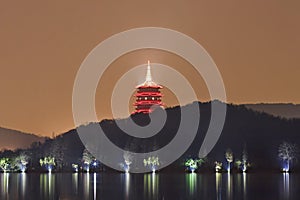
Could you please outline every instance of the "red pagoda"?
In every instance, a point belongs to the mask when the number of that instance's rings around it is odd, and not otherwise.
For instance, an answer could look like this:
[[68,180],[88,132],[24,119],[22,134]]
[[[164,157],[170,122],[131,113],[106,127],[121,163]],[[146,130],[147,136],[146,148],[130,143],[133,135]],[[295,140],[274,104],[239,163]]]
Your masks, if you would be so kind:
[[135,109],[135,113],[148,113],[152,112],[153,107],[151,106],[163,106],[163,104],[161,100],[162,95],[160,91],[163,87],[159,85],[152,81],[151,73],[150,62],[148,61],[146,80],[143,84],[137,86],[137,91],[135,95],[136,99],[136,102],[134,103]]

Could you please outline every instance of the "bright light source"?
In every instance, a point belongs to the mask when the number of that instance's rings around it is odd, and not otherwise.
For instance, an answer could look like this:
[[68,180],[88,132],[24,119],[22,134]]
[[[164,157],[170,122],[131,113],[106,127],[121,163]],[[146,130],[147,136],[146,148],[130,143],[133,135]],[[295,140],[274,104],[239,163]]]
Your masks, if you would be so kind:
[[282,169],[282,172],[287,173],[289,173],[289,169],[285,167],[285,168]]

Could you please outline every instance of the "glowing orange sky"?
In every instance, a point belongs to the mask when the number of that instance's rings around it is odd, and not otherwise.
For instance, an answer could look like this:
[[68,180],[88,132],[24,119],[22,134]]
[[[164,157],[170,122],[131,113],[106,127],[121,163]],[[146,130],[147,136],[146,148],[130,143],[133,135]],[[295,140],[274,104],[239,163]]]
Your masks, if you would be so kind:
[[[74,127],[72,116],[72,91],[75,75],[82,61],[96,45],[113,34],[135,27],[155,26],[173,29],[184,33],[194,38],[207,50],[216,63],[223,77],[229,102],[240,103],[273,102],[285,102],[300,103],[300,63],[299,59],[300,45],[300,5],[300,1],[254,0],[245,2],[237,0],[221,1],[214,0],[206,1],[195,0],[183,1],[176,0],[152,1],[137,0],[133,1],[82,1],[76,0],[60,1],[56,0],[38,1],[28,0],[24,1],[2,1],[0,8],[0,89],[1,93],[0,106],[0,126],[12,128],[44,135],[51,135],[53,131],[58,134]],[[206,101],[209,97],[200,77],[194,75],[192,67],[182,59],[168,53],[156,50],[145,50],[131,53],[120,58],[113,63],[98,88],[103,89],[108,93],[115,81],[124,73],[132,67],[145,63],[149,59],[153,62],[166,64],[175,68],[185,75],[194,85],[200,100]],[[97,110],[99,110],[99,118],[109,117],[109,111],[105,110],[109,98],[101,95],[106,93],[97,92]],[[168,105],[176,104],[171,94],[167,91],[171,96],[165,98]]]

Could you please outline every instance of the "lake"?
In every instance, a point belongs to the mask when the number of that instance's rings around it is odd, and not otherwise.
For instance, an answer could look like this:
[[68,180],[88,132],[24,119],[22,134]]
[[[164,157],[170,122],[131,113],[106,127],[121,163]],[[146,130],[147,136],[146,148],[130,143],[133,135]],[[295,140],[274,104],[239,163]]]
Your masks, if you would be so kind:
[[180,174],[170,173],[142,174],[106,173],[54,173],[50,174],[28,173],[0,173],[0,184],[1,188],[0,195],[0,200],[13,199],[22,199],[26,200],[43,199],[103,199],[114,200],[131,199],[135,200],[150,199],[165,199],[169,200],[202,199],[206,200],[213,199],[219,200],[224,199],[252,200],[300,199],[300,174],[296,173],[284,174],[286,173],[253,173],[241,174],[214,173]]

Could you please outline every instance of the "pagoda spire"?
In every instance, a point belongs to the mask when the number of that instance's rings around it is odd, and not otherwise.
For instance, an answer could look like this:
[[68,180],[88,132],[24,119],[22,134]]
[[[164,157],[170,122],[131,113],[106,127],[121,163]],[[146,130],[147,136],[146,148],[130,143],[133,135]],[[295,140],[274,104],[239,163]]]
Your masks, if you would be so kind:
[[146,77],[146,82],[152,82],[151,69],[150,62],[148,59],[148,63]]

